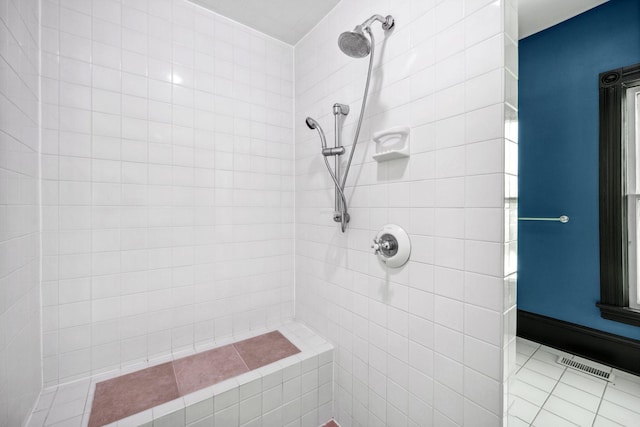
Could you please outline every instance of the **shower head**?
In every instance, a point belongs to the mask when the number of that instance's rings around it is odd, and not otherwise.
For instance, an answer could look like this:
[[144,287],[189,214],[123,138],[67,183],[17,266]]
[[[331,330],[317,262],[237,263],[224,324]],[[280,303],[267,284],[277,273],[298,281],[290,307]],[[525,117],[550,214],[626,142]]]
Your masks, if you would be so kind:
[[371,46],[369,41],[365,36],[361,25],[357,25],[353,31],[344,32],[339,36],[338,45],[342,52],[351,57],[356,58],[361,58],[367,56],[370,52]]
[[326,138],[323,131],[321,127],[317,121],[310,117],[307,117],[305,121],[306,125],[312,130],[317,130],[320,136],[322,149],[326,149],[327,145],[326,142]]
[[356,26],[353,31],[344,32],[339,36],[338,43],[340,50],[347,55],[354,58],[361,58],[369,55],[371,48],[371,43],[364,34],[364,31],[370,32],[370,26],[373,22],[378,21],[382,23],[382,28],[387,31],[393,28],[395,24],[394,18],[390,15],[383,17],[380,15],[374,15],[360,25]]
[[311,117],[307,117],[305,121],[306,124],[311,130],[315,129],[319,126],[317,122],[312,118]]

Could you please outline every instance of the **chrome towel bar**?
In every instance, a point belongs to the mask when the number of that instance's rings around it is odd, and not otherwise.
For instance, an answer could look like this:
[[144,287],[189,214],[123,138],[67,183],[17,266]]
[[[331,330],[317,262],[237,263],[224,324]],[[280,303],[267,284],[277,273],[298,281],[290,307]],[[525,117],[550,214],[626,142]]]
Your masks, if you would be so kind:
[[518,218],[518,220],[523,221],[550,221],[555,222],[568,223],[569,221],[569,217],[565,215],[555,218],[546,218],[526,217],[522,217]]

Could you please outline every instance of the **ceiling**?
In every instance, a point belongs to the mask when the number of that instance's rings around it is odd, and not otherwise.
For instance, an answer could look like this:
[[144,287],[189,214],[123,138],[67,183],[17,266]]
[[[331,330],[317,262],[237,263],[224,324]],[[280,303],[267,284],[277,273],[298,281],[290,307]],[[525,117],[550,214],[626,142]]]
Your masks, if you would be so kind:
[[322,20],[333,7],[337,4],[340,0],[191,0],[191,1],[217,13],[227,17],[289,44],[294,45],[318,23]]
[[[341,0],[191,0],[192,2],[257,30],[289,44],[294,45],[318,23]],[[609,0],[519,0],[519,39],[524,38],[550,27],[604,3]]]
[[592,8],[604,3],[609,0],[519,0],[519,38],[522,39],[571,18]]

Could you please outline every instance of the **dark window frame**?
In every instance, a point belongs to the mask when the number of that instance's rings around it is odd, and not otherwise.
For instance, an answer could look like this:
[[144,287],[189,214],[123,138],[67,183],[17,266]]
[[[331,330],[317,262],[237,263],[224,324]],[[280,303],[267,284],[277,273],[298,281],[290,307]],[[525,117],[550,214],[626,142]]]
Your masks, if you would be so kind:
[[599,78],[599,211],[600,257],[600,281],[601,293],[600,300],[597,304],[603,318],[633,325],[640,326],[640,311],[629,307],[627,208],[625,166],[623,130],[623,102],[627,88],[640,85],[640,64],[600,73]]

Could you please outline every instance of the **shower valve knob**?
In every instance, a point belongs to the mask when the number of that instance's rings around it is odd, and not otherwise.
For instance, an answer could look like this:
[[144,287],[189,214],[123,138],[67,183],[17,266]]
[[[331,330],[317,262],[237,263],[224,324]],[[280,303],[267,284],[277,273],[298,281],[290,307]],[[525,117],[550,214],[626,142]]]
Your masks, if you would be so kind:
[[386,254],[396,249],[396,245],[393,240],[387,239],[375,239],[375,237],[371,246],[375,253],[379,253],[381,251]]
[[375,237],[371,246],[380,261],[390,267],[400,267],[408,261],[410,254],[410,242],[408,234],[399,226],[392,224],[386,224],[383,228]]

